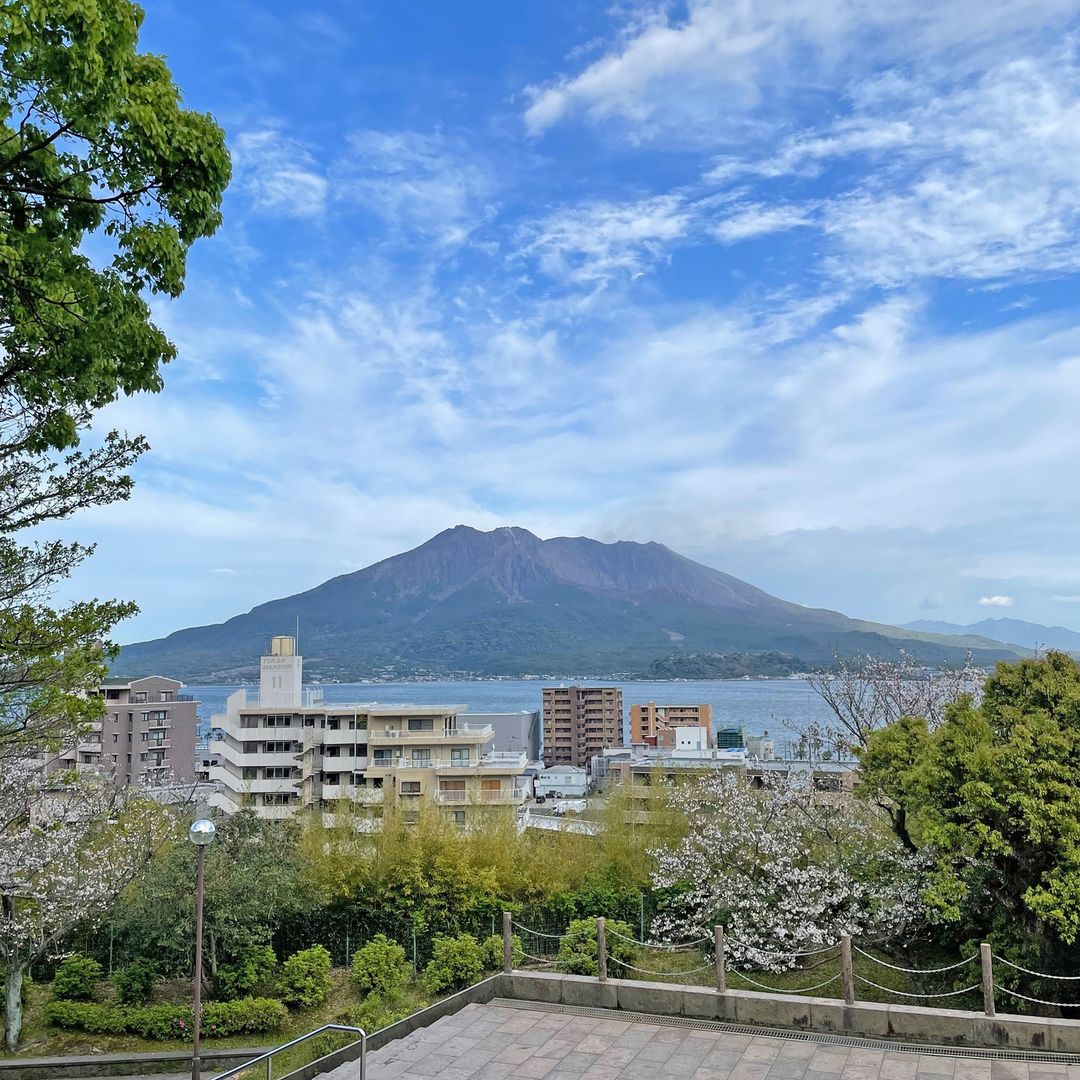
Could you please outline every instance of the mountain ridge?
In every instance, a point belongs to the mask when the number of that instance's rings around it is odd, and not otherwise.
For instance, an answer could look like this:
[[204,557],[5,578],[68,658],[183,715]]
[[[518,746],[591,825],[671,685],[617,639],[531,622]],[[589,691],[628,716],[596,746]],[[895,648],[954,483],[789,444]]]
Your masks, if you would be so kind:
[[585,537],[555,537],[544,541],[521,527],[508,526],[485,532],[461,524],[441,532],[419,546],[291,596],[269,601],[219,624],[183,629],[162,638],[124,646],[113,668],[118,675],[155,669],[182,678],[238,679],[253,673],[271,635],[288,632],[299,617],[306,668],[313,677],[343,681],[358,678],[465,672],[483,675],[585,673],[649,673],[656,664],[682,654],[780,654],[791,657],[792,671],[829,661],[834,652],[891,655],[906,647],[927,662],[959,660],[970,647],[983,662],[1017,656],[1017,649],[979,638],[945,639],[933,634],[857,620],[831,610],[804,607],[776,597],[740,579],[690,559],[657,542],[601,542]]
[[1071,652],[1080,652],[1080,632],[1061,626],[1049,626],[1006,617],[984,619],[975,623],[966,625],[930,620],[919,620],[904,624],[904,628],[940,634],[976,634],[987,639],[1031,649],[1036,647],[1061,649]]

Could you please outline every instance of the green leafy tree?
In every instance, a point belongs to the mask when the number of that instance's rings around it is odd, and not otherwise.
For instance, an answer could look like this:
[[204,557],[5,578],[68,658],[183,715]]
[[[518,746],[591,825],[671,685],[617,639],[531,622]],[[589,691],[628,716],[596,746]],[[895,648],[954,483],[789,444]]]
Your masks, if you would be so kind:
[[132,1005],[142,1005],[149,1001],[152,995],[157,975],[157,967],[152,961],[145,959],[138,959],[117,970],[113,976],[117,999],[121,1004]]
[[[297,848],[303,825],[295,821],[265,821],[245,810],[219,821],[216,842],[207,849],[205,865],[205,961],[209,977],[216,983],[221,965],[235,966],[254,946],[267,946],[280,921],[316,905],[320,899],[304,872]],[[191,970],[195,915],[193,891],[195,851],[183,839],[160,853],[110,910],[109,919],[117,946],[128,956],[155,956],[166,971],[178,972]]]
[[1080,666],[1065,653],[1051,652],[1044,658],[1000,665],[985,685],[980,705],[965,697],[947,707],[943,721],[933,729],[922,719],[903,719],[869,735],[862,757],[862,794],[887,808],[899,837],[931,861],[932,879],[925,898],[943,927],[964,945],[979,939],[989,940],[1015,961],[1053,971],[1073,970],[1080,931]]
[[210,118],[184,109],[164,61],[136,49],[143,10],[127,0],[0,0],[0,779],[0,878],[5,890],[0,932],[0,957],[6,969],[5,1041],[14,1051],[22,1025],[19,987],[26,964],[114,898],[154,848],[153,837],[129,825],[115,829],[117,806],[107,792],[72,789],[71,810],[58,810],[50,836],[35,827],[27,811],[47,798],[46,786],[29,766],[37,754],[72,745],[104,708],[92,694],[115,651],[108,641],[113,625],[135,611],[134,605],[94,600],[57,608],[49,604],[50,592],[91,550],[50,540],[27,545],[14,539],[17,532],[129,496],[128,469],[146,446],[143,439],[112,432],[95,448],[78,446],[96,411],[122,394],[161,389],[160,369],[175,350],[149,317],[148,294],[179,295],[190,245],[216,229],[230,168],[222,131]]

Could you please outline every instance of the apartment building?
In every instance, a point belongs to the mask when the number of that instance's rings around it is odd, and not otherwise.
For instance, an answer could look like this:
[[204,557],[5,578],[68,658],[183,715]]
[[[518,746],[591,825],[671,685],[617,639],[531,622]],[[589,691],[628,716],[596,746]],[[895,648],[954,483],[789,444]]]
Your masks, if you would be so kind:
[[149,786],[192,783],[196,780],[195,751],[199,704],[192,696],[181,692],[185,684],[177,680],[155,675],[133,679],[106,679],[96,693],[105,701],[105,717],[94,723],[81,741],[48,762],[48,769],[101,770],[122,785],[139,784]]
[[675,746],[675,732],[677,728],[692,727],[702,728],[709,734],[711,743],[712,717],[711,704],[679,704],[659,705],[652,701],[644,704],[633,704],[630,708],[630,740],[632,744],[646,744],[669,747]]
[[605,748],[623,745],[623,713],[622,690],[618,687],[569,686],[543,688],[543,759],[545,766],[566,765],[587,768],[592,757],[602,753]]
[[317,809],[330,813],[349,807],[380,807],[393,800],[407,814],[416,811],[421,800],[430,800],[445,808],[454,821],[465,822],[475,806],[516,805],[526,798],[525,751],[496,751],[494,726],[462,717],[463,707],[327,703],[320,692],[302,689],[302,658],[296,655],[293,637],[274,637],[270,655],[262,658],[258,695],[240,689],[227,699],[226,712],[211,719],[214,735],[205,757],[208,778],[221,786],[211,802],[228,813],[249,805],[262,817],[283,818],[301,809]]
[[539,710],[522,710],[508,713],[469,713],[470,722],[488,723],[492,725],[495,735],[494,749],[501,751],[525,751],[530,762],[535,762],[540,760],[541,726]]

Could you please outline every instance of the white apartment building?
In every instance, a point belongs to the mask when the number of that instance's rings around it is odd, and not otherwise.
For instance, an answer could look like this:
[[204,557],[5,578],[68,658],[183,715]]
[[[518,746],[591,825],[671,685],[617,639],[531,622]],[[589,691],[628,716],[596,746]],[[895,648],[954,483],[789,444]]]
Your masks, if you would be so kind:
[[464,823],[473,806],[521,804],[527,795],[527,782],[521,774],[527,763],[527,753],[494,751],[495,731],[490,723],[474,723],[462,716],[465,707],[326,703],[319,692],[302,688],[302,658],[296,655],[293,637],[274,637],[270,655],[262,658],[258,696],[239,689],[227,699],[226,713],[212,717],[213,736],[207,757],[207,777],[221,788],[210,802],[228,813],[250,805],[261,817],[284,818],[301,809],[318,809],[331,813],[348,805],[375,807],[393,799],[409,814],[425,798],[443,806],[455,820]]

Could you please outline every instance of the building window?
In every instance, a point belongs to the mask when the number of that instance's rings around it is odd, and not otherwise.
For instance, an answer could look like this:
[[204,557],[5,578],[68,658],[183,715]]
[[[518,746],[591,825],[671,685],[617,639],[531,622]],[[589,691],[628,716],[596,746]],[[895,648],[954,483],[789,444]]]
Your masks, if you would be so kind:
[[465,811],[460,809],[451,811],[451,820],[457,824],[464,824],[466,819]]
[[413,749],[411,753],[411,762],[413,767],[429,767],[431,760],[431,749]]
[[253,780],[258,778],[258,769],[255,767],[242,767],[242,778],[245,780]]
[[147,701],[147,692],[136,692],[134,695],[134,701],[137,703],[143,703]]
[[264,770],[264,778],[269,779],[287,779],[292,777],[292,769],[289,767],[275,766],[277,767],[266,767]]
[[408,721],[408,731],[433,731],[433,720],[430,718],[410,718]]
[[467,766],[469,763],[469,748],[451,748],[451,764],[457,766]]
[[336,758],[340,756],[340,747],[336,746],[332,746],[325,749],[326,756],[332,758]]
[[264,752],[269,753],[281,753],[288,752],[294,747],[292,743],[285,741],[278,741],[274,742],[266,742],[263,744]]
[[265,718],[265,727],[269,728],[282,727],[290,727],[292,722],[291,716],[287,715],[275,714],[277,715],[267,715]]
[[373,765],[389,766],[392,762],[392,751],[389,749],[380,749],[376,748],[373,753]]
[[400,792],[404,795],[419,795],[421,792],[421,785],[420,781],[403,781],[400,785]]

